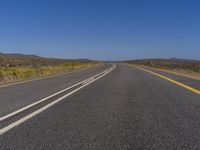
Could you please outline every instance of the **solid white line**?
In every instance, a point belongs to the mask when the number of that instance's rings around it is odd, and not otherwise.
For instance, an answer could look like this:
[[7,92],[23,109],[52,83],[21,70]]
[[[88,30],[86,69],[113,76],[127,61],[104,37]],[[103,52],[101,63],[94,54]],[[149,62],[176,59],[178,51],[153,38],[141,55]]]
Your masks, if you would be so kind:
[[98,74],[91,77],[75,84],[67,88],[53,94],[38,101],[24,107],[13,112],[6,115],[2,117],[0,117],[0,122],[19,113],[32,107],[38,104],[48,100],[49,99],[62,93],[68,90],[69,90],[74,87],[80,84],[85,84],[90,81],[97,76],[107,71],[108,69],[100,73],[98,73]]
[[33,112],[30,114],[16,121],[1,129],[0,130],[0,135],[1,135],[6,132],[17,126],[26,121],[30,119],[40,113],[44,111],[50,107],[54,105],[62,100],[67,97],[71,95],[80,90],[88,85],[101,78],[109,73],[114,69],[115,69],[116,66],[113,66],[111,70],[110,68],[110,70],[105,72],[105,73],[91,81],[89,81],[89,82],[74,90],[67,94],[52,102]]

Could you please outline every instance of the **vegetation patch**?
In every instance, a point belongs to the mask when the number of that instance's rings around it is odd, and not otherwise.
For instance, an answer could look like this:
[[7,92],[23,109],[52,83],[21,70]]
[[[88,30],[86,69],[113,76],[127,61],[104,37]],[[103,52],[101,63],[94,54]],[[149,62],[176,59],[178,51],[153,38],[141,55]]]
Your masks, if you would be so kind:
[[58,74],[75,70],[89,67],[94,66],[99,64],[101,63],[97,61],[85,60],[70,60],[60,59],[46,58],[30,55],[10,54],[0,54],[0,83],[14,82],[15,81],[20,80],[24,80],[41,77],[49,76]]
[[200,61],[194,60],[176,59],[144,59],[140,60],[134,60],[124,61],[121,63],[132,64],[142,66],[144,66],[154,68],[162,69],[170,72],[171,70],[171,73],[175,73],[181,75],[183,75],[197,79],[200,79]]

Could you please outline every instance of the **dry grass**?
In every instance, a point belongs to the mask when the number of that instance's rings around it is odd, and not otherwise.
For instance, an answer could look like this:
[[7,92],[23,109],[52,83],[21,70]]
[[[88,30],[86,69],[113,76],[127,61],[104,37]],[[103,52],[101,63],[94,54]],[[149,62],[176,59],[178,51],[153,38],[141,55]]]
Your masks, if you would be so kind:
[[87,60],[72,60],[56,59],[52,59],[35,56],[25,55],[0,55],[0,84],[4,83],[30,79],[48,76],[54,75],[79,69],[95,66],[99,64],[100,64],[100,62]]
[[137,60],[125,61],[122,63],[138,65],[152,68],[161,70],[167,72],[172,73],[174,74],[183,76],[195,79],[200,79],[200,61],[184,60],[180,59],[146,59],[142,60]]

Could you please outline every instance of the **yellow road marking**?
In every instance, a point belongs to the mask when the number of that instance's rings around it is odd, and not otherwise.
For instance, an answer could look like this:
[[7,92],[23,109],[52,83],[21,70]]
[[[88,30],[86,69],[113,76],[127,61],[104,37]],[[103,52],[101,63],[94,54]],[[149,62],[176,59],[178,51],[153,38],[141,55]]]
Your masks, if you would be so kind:
[[194,88],[179,82],[167,77],[160,74],[154,72],[147,69],[136,66],[134,66],[140,69],[155,75],[160,77],[161,78],[162,78],[171,82],[175,84],[185,88],[191,91],[200,95],[200,90]]
[[[182,72],[178,73],[180,72],[175,72],[163,69],[159,68],[155,68],[147,66],[143,66],[144,68],[156,70],[168,73],[179,76],[188,78],[198,80],[200,80],[200,78],[195,76],[191,76],[188,74],[189,75],[185,74],[181,73]],[[142,67],[142,66],[141,65],[141,67]]]

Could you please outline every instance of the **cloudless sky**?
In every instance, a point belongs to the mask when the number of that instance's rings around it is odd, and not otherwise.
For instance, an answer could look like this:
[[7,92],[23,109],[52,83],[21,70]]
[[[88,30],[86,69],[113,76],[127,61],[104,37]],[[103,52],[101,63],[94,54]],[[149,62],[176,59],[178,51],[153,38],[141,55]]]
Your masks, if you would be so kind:
[[0,0],[0,52],[9,53],[14,53],[35,54],[48,57],[71,58],[84,58],[110,60],[148,58],[169,58],[173,57],[193,59],[200,59],[200,0]]

